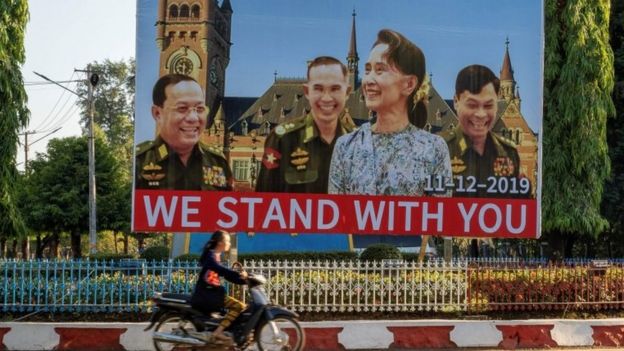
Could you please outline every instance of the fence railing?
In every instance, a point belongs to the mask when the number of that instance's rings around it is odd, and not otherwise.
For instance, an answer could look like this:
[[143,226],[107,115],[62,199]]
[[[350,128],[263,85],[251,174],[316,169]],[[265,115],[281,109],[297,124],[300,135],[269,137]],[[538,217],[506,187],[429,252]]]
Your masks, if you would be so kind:
[[[580,262],[554,265],[544,262],[492,261],[457,260],[452,262],[432,261],[423,264],[399,261],[366,262],[356,261],[245,261],[246,270],[263,274],[268,280],[265,289],[273,302],[300,312],[327,312],[424,311],[447,312],[454,311],[477,312],[499,310],[565,309],[570,310],[624,308],[624,265],[611,261]],[[157,291],[191,294],[199,269],[196,262],[127,260],[115,261],[28,261],[0,260],[0,312],[26,313],[35,311],[52,312],[150,312],[150,297]],[[245,297],[239,289],[231,289],[232,293]]]

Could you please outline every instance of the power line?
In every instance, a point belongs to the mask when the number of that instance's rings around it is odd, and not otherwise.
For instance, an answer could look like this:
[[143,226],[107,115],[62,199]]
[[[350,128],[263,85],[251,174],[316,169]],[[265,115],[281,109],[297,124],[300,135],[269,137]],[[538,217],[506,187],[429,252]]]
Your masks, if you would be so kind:
[[[43,129],[42,127],[45,125],[53,113],[66,92],[67,91],[63,90],[53,107],[45,118],[39,124],[35,129]],[[72,80],[74,76],[77,73],[73,72],[69,80]]]
[[[48,85],[53,85],[55,84],[50,82],[44,81],[35,81],[33,82],[24,82],[24,86],[29,86]],[[80,82],[80,80],[68,80],[64,81],[58,81],[58,83],[67,83]]]

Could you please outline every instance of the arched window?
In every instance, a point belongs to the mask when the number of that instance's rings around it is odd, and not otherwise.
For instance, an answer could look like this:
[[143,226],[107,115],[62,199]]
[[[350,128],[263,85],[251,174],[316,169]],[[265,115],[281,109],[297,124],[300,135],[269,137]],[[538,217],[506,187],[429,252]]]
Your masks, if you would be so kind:
[[189,6],[187,5],[183,5],[180,7],[180,11],[179,16],[183,18],[188,18],[189,16]]
[[169,17],[172,18],[177,18],[178,16],[178,6],[176,5],[171,5],[169,9]]
[[192,6],[191,11],[191,17],[194,18],[199,18],[200,10],[200,9],[199,5],[196,4]]
[[502,128],[501,130],[501,134],[503,138],[507,138],[507,132],[506,128]]
[[427,132],[431,132],[431,128],[432,128],[431,124],[427,123],[424,128]]
[[520,143],[520,139],[521,131],[520,129],[517,129],[515,135],[516,133],[515,137],[515,141],[518,146]]

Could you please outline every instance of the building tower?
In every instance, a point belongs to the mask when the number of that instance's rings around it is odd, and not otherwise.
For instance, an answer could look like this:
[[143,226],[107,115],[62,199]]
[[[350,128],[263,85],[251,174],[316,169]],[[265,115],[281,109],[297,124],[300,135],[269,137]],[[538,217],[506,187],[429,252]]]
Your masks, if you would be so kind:
[[224,0],[219,7],[217,0],[159,0],[156,43],[160,51],[160,76],[171,73],[178,73],[187,75],[196,79],[206,92],[206,105],[212,110],[216,109],[224,97],[225,71],[229,63],[230,56],[231,18],[233,11],[229,0]]
[[351,91],[355,91],[359,86],[359,74],[358,70],[359,58],[357,53],[356,40],[356,32],[355,19],[356,13],[354,8],[352,15],[352,25],[350,41],[349,50],[347,58],[348,78],[349,84],[351,87]]
[[507,38],[505,43],[506,45],[506,49],[502,67],[500,73],[500,85],[499,98],[509,102],[515,98],[516,90],[516,83],[513,76],[513,70],[511,64],[509,52],[509,39]]

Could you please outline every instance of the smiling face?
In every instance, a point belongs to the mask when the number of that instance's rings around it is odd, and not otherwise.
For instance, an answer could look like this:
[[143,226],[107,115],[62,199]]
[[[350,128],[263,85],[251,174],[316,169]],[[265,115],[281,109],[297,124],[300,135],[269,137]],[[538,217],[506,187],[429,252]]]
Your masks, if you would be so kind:
[[371,51],[368,60],[365,65],[365,74],[362,81],[362,84],[367,107],[380,115],[389,110],[406,105],[406,100],[409,95],[414,89],[417,83],[417,77],[413,75],[406,75],[402,73],[393,65],[388,62],[386,55],[388,49],[388,45],[383,43],[375,46]]
[[304,93],[310,104],[312,115],[317,122],[333,123],[338,120],[339,115],[344,109],[345,105],[350,89],[347,82],[347,78],[344,74],[339,64],[328,64],[330,65],[321,64],[310,68],[308,82],[303,85]]
[[484,141],[488,133],[492,128],[494,124],[497,112],[497,95],[493,83],[489,83],[482,88],[478,94],[474,94],[465,89],[459,96],[454,96],[454,104],[462,130],[465,136],[469,137],[473,143]]
[[153,105],[152,109],[152,113],[158,127],[159,133],[163,140],[175,151],[180,154],[190,153],[195,145],[199,142],[200,136],[206,125],[207,115],[207,109],[205,105],[203,91],[197,82],[193,81],[182,81],[178,83],[170,85],[165,88],[165,100],[162,106]]

